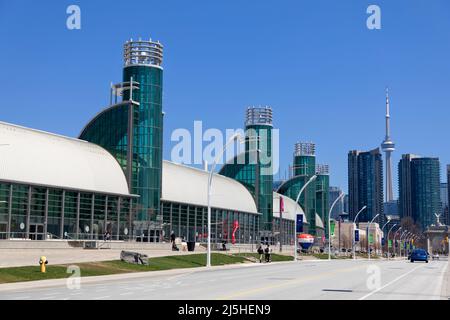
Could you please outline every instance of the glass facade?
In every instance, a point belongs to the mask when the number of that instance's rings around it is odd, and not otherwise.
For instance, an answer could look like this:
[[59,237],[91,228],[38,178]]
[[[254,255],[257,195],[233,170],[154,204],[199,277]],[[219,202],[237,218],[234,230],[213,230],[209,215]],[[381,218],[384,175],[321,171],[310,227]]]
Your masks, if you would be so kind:
[[123,91],[123,102],[110,107],[92,120],[85,128],[80,136],[81,139],[97,144],[108,150],[117,160],[126,174],[131,193],[140,196],[137,204],[138,212],[137,221],[154,221],[158,220],[161,192],[162,166],[162,135],[163,125],[162,102],[162,69],[148,66],[130,66],[125,68],[123,76],[124,82],[137,82],[138,89],[134,87],[131,98],[129,87]]
[[[189,204],[161,201],[161,210],[163,217],[163,236],[166,241],[169,241],[169,236],[173,230],[175,235],[187,241],[195,241],[201,243],[207,243],[207,207],[198,206]],[[262,215],[243,212],[238,212],[224,209],[212,208],[211,215],[211,239],[212,243],[221,243],[223,242],[232,243],[233,239],[233,230],[237,223],[240,227],[235,230],[234,235],[235,243],[238,244],[260,243],[260,237],[259,233]],[[292,244],[293,239],[294,221],[283,219],[283,239],[278,239],[285,244]],[[280,218],[274,218],[274,229],[280,231]]]
[[383,212],[383,171],[382,156],[378,148],[367,152],[350,151],[348,155],[349,206],[349,218],[352,222],[356,215],[363,206],[368,206],[358,217],[358,221],[363,222],[370,222],[379,213],[378,217],[374,222],[384,225],[385,219]]
[[[133,93],[133,100],[139,102],[139,106],[137,106],[134,118],[133,135],[133,154],[131,186],[131,193],[140,195],[139,203],[142,207],[140,214],[139,220],[156,220],[159,213],[160,200],[161,196],[162,162],[163,120],[162,105],[162,95],[163,73],[162,69],[150,66],[129,66],[124,68],[123,75],[123,81],[128,82],[132,80],[138,82],[139,90]],[[123,97],[124,101],[130,100],[130,91],[126,90]]]
[[316,181],[316,211],[319,216],[322,220],[325,227],[325,234],[328,234],[328,225],[329,203],[329,175],[318,175]]
[[422,228],[424,230],[436,221],[435,214],[441,214],[442,212],[440,204],[440,164],[438,158],[416,158],[411,160],[412,189],[412,200],[413,218]]
[[133,198],[128,196],[97,193],[62,189],[40,186],[4,182],[0,182],[0,239],[18,238],[22,239],[43,240],[50,238],[69,239],[103,239],[105,232],[109,232],[114,240],[128,240],[135,213],[133,209]]
[[272,139],[272,127],[264,125],[252,125],[246,127],[246,150],[244,154],[236,157],[229,163],[223,166],[219,173],[222,175],[232,178],[240,182],[251,192],[255,199],[257,206],[258,212],[262,214],[261,230],[271,231],[273,227],[273,200]]
[[[410,154],[404,154],[398,165],[399,191],[399,209],[401,218],[410,217],[424,229],[436,221],[435,213],[442,214],[442,206],[440,202],[440,163],[438,158],[430,158],[422,157]],[[441,217],[441,221],[444,221],[445,217]]]

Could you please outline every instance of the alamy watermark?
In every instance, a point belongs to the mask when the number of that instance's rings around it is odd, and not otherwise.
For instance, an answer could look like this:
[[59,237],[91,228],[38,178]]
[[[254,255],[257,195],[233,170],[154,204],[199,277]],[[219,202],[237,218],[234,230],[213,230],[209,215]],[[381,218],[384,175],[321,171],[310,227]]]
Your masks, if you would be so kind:
[[370,30],[377,30],[381,29],[381,8],[377,5],[370,5],[367,9],[367,14],[370,14],[366,21],[367,28]]
[[[175,144],[171,147],[171,161],[178,163],[189,165],[194,165],[215,164],[219,165],[227,163],[240,165],[260,163],[261,175],[274,175],[278,174],[279,168],[279,129],[260,128],[256,129],[250,128],[244,131],[243,129],[226,129],[224,134],[221,130],[214,128],[209,128],[204,130],[202,121],[194,121],[194,127],[192,131],[185,128],[179,128],[174,130],[171,135],[171,142]],[[237,135],[241,137],[233,143],[232,138]]]
[[72,30],[80,30],[81,28],[81,10],[79,6],[77,5],[71,5],[67,7],[66,12],[66,13],[70,15],[67,17],[66,24],[67,29]]

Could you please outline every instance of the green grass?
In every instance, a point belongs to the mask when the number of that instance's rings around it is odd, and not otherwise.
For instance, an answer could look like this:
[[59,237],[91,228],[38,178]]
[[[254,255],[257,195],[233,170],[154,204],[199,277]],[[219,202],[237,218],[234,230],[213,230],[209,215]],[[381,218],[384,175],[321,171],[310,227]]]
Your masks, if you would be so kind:
[[[278,262],[289,261],[293,261],[293,256],[287,255],[273,254],[272,252],[271,256],[272,262]],[[253,258],[259,260],[259,254],[257,253],[237,253],[232,255],[236,257]],[[263,255],[263,260],[265,259]]]
[[[109,261],[72,264],[80,267],[82,277],[106,275],[137,272],[165,270],[206,266],[206,254],[194,254],[190,255],[185,255],[150,258],[148,266],[131,264],[123,262],[119,260]],[[68,265],[47,265],[47,273],[41,273],[39,265],[33,266],[5,268],[0,268],[0,284],[5,283],[66,278],[71,275],[66,272]],[[214,266],[241,263],[247,262],[247,258],[216,253],[212,253],[211,260],[211,264]]]

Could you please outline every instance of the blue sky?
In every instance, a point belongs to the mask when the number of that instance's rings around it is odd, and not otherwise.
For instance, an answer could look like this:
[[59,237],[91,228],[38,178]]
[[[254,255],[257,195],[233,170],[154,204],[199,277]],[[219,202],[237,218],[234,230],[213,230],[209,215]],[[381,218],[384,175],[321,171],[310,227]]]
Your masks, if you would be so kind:
[[[151,37],[164,43],[165,158],[169,158],[171,146],[170,135],[175,128],[192,129],[194,120],[203,120],[204,128],[238,128],[243,126],[245,108],[250,105],[269,105],[274,108],[274,126],[280,129],[281,141],[280,150],[281,172],[285,172],[292,159],[293,146],[296,141],[314,141],[317,145],[317,162],[330,164],[332,184],[347,189],[347,152],[351,149],[367,150],[379,146],[384,137],[384,88],[390,86],[392,114],[392,138],[397,144],[394,160],[395,194],[397,186],[396,166],[402,152],[440,157],[442,168],[450,161],[449,135],[450,102],[450,4],[447,0],[347,1],[239,1],[235,0],[149,1],[20,1],[0,1],[0,93],[2,97],[0,108],[0,120],[75,137],[91,117],[109,103],[109,83],[121,81],[123,42],[130,38]],[[82,30],[66,29],[66,9],[71,3],[81,6]],[[380,5],[382,15],[382,30],[366,29],[366,9],[371,4]]]

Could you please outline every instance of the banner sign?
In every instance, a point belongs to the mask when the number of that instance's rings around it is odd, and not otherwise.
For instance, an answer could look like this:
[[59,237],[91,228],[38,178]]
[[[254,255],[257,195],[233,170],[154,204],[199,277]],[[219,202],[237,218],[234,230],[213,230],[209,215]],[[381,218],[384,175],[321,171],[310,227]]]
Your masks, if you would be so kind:
[[372,244],[373,244],[373,235],[371,234],[369,234],[369,243]]
[[392,248],[392,240],[388,240],[388,248]]
[[355,231],[355,235],[354,239],[355,237],[355,242],[359,242],[360,241],[359,238],[359,231],[357,228]]
[[330,229],[331,228],[330,230],[331,232],[331,236],[334,236],[335,226],[335,221],[331,221]]
[[296,216],[297,222],[297,228],[296,232],[298,233],[302,233],[303,231],[303,215],[301,214],[297,214],[297,218]]

